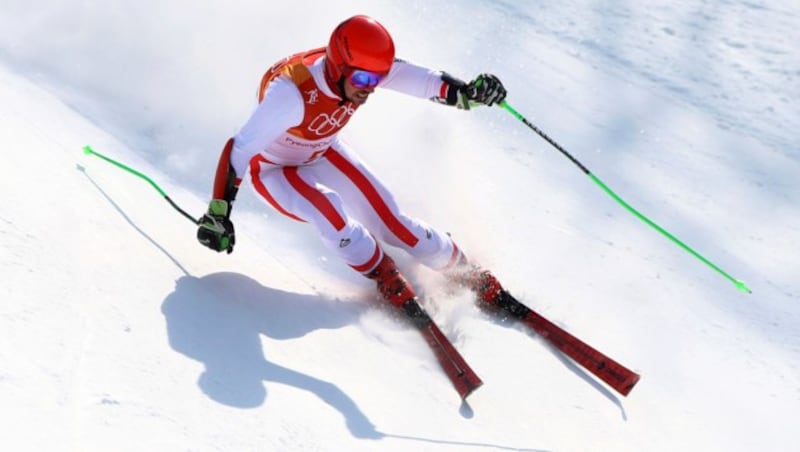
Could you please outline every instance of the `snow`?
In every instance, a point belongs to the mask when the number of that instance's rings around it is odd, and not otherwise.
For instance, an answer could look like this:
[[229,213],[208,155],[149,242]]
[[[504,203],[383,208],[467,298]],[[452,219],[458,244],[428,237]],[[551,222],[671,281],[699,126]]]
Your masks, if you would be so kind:
[[[0,143],[4,149],[0,193],[0,418],[3,451],[513,450],[594,451],[784,451],[796,449],[796,420],[800,410],[800,226],[800,119],[799,6],[793,1],[599,3],[579,0],[538,5],[510,1],[306,2],[84,2],[9,0],[0,5]],[[399,56],[467,78],[484,71],[498,74],[509,89],[509,103],[570,152],[630,204],[754,290],[750,296],[625,211],[548,144],[500,108],[463,112],[389,92],[376,94],[350,124],[346,136],[393,189],[406,211],[451,232],[466,252],[494,271],[509,289],[538,312],[643,376],[629,397],[621,397],[518,326],[505,324],[478,310],[467,293],[448,293],[439,276],[393,251],[437,322],[485,382],[463,405],[418,333],[376,301],[372,285],[328,254],[309,227],[294,223],[261,204],[246,186],[236,205],[237,247],[232,255],[218,255],[196,244],[194,227],[176,212],[147,183],[81,151],[86,144],[151,176],[183,209],[198,214],[204,210],[220,147],[248,116],[262,70],[287,53],[324,44],[335,23],[357,12],[375,16],[394,33]]]

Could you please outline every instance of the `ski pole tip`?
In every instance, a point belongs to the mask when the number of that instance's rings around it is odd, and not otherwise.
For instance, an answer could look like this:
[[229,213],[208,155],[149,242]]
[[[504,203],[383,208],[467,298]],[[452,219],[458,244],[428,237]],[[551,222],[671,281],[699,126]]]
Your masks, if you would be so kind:
[[87,155],[94,153],[93,149],[88,145],[85,145],[83,149],[84,154],[88,154]]
[[753,293],[751,289],[742,281],[737,279],[738,280],[734,280],[734,283],[738,289],[745,292],[749,294]]

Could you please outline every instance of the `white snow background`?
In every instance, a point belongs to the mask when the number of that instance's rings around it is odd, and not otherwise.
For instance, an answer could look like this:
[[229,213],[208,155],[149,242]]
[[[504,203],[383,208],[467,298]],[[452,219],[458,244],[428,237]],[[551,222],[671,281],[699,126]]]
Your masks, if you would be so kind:
[[[800,4],[793,0],[610,2],[410,1],[276,2],[236,1],[4,1],[0,7],[0,195],[0,448],[5,451],[503,451],[797,451],[800,404],[800,56]],[[194,226],[170,207],[148,183],[81,151],[86,144],[151,176],[180,206],[199,216],[206,207],[220,148],[252,111],[259,77],[277,58],[324,44],[336,23],[359,12],[383,21],[395,38],[398,56],[469,79],[481,72],[494,72],[507,84],[509,103],[552,137],[636,208],[754,290],[750,296],[621,208],[557,151],[499,107],[464,112],[387,91],[376,93],[352,120],[344,135],[393,189],[406,211],[450,232],[469,255],[493,270],[514,294],[545,316],[643,376],[629,397],[620,397],[522,328],[500,322],[475,307],[468,293],[447,293],[441,277],[393,251],[434,318],[485,382],[463,405],[418,333],[376,301],[373,285],[328,254],[309,225],[292,222],[259,202],[246,181],[234,211],[238,242],[233,255],[215,254],[196,243]]]

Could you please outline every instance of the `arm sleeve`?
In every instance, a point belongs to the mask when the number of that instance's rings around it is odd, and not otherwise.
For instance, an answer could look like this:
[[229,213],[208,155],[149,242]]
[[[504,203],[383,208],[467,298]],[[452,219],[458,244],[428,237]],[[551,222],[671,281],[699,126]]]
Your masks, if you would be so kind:
[[445,83],[442,78],[442,72],[433,70],[401,60],[396,60],[389,74],[381,84],[380,87],[392,90],[420,98],[430,99],[439,96],[446,88]]
[[245,173],[251,159],[261,151],[265,149],[289,129],[301,123],[304,115],[304,108],[302,95],[296,85],[289,80],[279,77],[272,81],[265,93],[263,99],[255,109],[248,120],[235,136],[230,161],[237,176],[241,178]]
[[413,96],[428,99],[439,103],[456,106],[458,90],[466,84],[445,72],[433,70],[397,59],[389,74],[380,87],[404,93]]

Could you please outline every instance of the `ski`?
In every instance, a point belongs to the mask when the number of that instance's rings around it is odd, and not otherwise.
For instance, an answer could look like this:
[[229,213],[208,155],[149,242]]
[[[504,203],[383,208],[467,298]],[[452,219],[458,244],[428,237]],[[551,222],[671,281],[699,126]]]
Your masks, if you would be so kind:
[[404,312],[421,333],[433,352],[445,373],[452,383],[461,398],[465,399],[476,389],[482,385],[482,381],[472,369],[446,336],[442,332],[433,320],[415,300],[410,300],[403,307]]
[[562,353],[624,396],[629,394],[640,378],[638,374],[620,364],[553,323],[520,302],[507,291],[503,291],[498,305],[551,344]]

